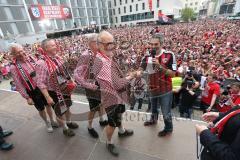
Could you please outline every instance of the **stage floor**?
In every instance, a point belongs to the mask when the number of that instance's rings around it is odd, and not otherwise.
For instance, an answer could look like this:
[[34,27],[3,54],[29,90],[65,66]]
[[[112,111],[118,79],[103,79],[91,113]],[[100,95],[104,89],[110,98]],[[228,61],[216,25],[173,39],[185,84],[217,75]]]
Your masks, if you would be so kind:
[[163,121],[159,120],[158,125],[150,127],[143,127],[143,121],[150,115],[143,113],[127,111],[123,118],[125,126],[134,130],[135,134],[131,137],[121,139],[117,137],[117,134],[114,135],[114,141],[119,149],[121,154],[117,158],[112,156],[107,152],[105,143],[106,139],[104,128],[101,128],[98,124],[98,118],[95,119],[94,124],[94,128],[100,133],[100,139],[96,140],[91,138],[88,134],[87,129],[87,123],[86,118],[88,107],[86,103],[78,102],[73,104],[72,111],[74,114],[74,120],[78,120],[79,129],[75,130],[76,136],[72,138],[64,137],[61,129],[57,129],[52,133],[47,133],[44,125],[38,115],[34,107],[28,106],[18,93],[4,91],[0,91],[0,125],[5,129],[10,129],[14,131],[14,134],[6,139],[9,142],[14,143],[14,149],[7,152],[0,151],[0,160],[112,160],[116,159],[121,160],[196,160],[196,136],[194,124],[202,122],[179,119],[174,118],[174,131],[172,135],[164,138],[160,138],[157,136],[158,132],[163,128]]

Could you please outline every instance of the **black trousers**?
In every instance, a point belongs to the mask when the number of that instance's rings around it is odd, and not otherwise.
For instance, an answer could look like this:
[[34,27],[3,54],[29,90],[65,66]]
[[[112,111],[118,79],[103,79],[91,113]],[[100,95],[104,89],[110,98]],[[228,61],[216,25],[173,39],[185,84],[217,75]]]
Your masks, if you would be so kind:
[[4,140],[3,137],[3,131],[1,125],[0,127],[0,145],[6,142]]

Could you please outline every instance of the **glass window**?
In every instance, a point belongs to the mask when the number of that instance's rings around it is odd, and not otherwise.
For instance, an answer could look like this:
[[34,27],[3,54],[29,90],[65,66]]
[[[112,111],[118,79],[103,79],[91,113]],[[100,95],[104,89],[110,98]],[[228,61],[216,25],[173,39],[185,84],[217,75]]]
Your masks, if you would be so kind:
[[138,11],[138,4],[136,4],[136,11]]
[[126,13],[126,7],[124,5],[124,13]]
[[145,3],[142,3],[142,10],[145,10]]
[[118,8],[118,13],[121,14],[121,10],[122,9]]
[[117,24],[118,22],[118,17],[115,17],[115,20]]
[[157,0],[157,8],[161,7],[160,6],[160,0]]
[[132,5],[130,5],[130,12],[132,12]]

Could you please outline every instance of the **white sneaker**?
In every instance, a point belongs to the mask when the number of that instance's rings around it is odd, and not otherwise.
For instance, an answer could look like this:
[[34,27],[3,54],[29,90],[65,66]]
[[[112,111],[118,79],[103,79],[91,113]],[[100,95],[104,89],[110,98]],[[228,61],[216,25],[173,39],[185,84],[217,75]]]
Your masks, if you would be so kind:
[[52,126],[50,122],[47,122],[46,127],[47,127],[47,131],[48,133],[52,133],[53,131],[53,130]]

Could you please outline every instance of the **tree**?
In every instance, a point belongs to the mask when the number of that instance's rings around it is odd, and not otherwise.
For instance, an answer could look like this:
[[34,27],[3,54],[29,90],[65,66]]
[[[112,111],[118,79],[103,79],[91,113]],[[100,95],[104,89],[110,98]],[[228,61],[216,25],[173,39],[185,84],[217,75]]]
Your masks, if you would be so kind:
[[196,15],[193,9],[191,8],[187,8],[189,7],[185,8],[184,8],[181,13],[181,17],[185,22],[189,22],[190,20],[194,20],[196,17]]

